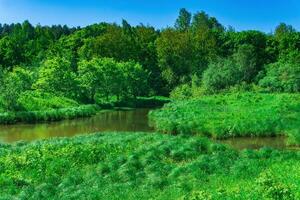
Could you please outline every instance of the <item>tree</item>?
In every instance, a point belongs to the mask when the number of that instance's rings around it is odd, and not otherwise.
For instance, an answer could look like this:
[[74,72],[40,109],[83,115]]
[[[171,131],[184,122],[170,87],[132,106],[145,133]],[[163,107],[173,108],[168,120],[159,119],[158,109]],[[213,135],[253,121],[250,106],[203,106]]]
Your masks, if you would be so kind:
[[177,19],[175,24],[175,28],[180,31],[187,31],[190,27],[191,21],[191,17],[192,17],[191,13],[186,10],[187,9],[182,8],[179,13],[179,17]]
[[11,72],[7,72],[4,76],[3,84],[1,88],[1,97],[2,95],[4,101],[3,103],[4,108],[8,111],[17,111],[22,109],[18,104],[18,99],[21,94],[27,90],[30,90],[33,82],[33,76],[32,72],[24,68],[20,67],[14,67],[13,71]]
[[77,88],[76,75],[72,70],[70,61],[69,61],[64,58],[57,57],[46,60],[43,64],[42,64],[39,70],[38,74],[38,78],[36,82],[34,83],[33,88],[36,89],[43,91],[71,98],[77,98]]
[[148,75],[146,71],[144,71],[141,65],[133,61],[128,61],[130,62],[126,62],[120,63],[118,64],[121,69],[121,70],[123,77],[122,77],[125,81],[125,86],[123,89],[123,96],[128,97],[132,97],[136,98],[138,96],[147,96],[149,91],[148,84]]
[[160,68],[162,72],[162,76],[165,82],[167,83],[166,88],[169,93],[174,87],[175,87],[182,82],[182,80],[185,76],[189,76],[192,72],[194,68],[194,61],[195,61],[193,52],[191,36],[188,32],[179,32],[169,28],[163,31],[160,36],[157,40],[156,44],[158,57],[158,63]]
[[100,58],[95,58],[90,61],[83,61],[79,63],[78,74],[79,72],[79,80],[80,86],[84,91],[83,93],[88,97],[90,101],[95,101],[95,95],[97,94],[108,100],[110,96],[120,96],[121,90],[124,84],[123,81],[124,81],[121,77],[121,72],[119,69],[115,60],[110,58],[106,58],[98,59]]
[[142,94],[147,96],[147,73],[143,70],[142,66],[132,61],[128,62],[117,62],[113,59],[109,58],[95,58],[90,61],[84,61],[80,62],[79,66],[78,77],[80,85],[84,92],[85,96],[87,96],[90,101],[95,101],[95,96],[102,98],[106,101],[109,101],[110,98],[115,96],[119,101],[121,97],[122,98],[135,97]]
[[240,76],[240,81],[244,81],[248,83],[251,83],[258,74],[258,73],[261,69],[260,70],[260,66],[257,65],[257,56],[255,50],[255,49],[252,45],[244,44],[246,45],[241,45],[238,50],[233,56],[235,60],[236,64],[236,65],[242,76],[241,78]]
[[207,70],[204,72],[202,80],[204,89],[208,92],[214,93],[224,89],[226,89],[236,84],[240,81],[240,76],[241,78],[240,72],[233,59],[219,59],[219,60],[215,62],[210,64]]
[[289,34],[296,32],[294,28],[290,25],[288,25],[284,23],[281,23],[276,27],[274,35],[275,37],[280,39],[281,38],[286,35]]
[[300,53],[297,51],[293,51],[295,52],[290,52],[288,55],[282,56],[278,62],[270,64],[266,66],[266,76],[259,82],[260,86],[264,87],[273,92],[300,92]]

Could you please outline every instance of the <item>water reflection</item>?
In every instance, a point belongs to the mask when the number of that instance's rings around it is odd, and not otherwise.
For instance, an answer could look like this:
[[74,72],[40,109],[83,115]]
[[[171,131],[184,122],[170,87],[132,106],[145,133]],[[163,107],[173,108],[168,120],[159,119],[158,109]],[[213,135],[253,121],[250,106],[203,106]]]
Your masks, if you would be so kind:
[[0,126],[0,141],[9,143],[18,141],[22,140],[26,141],[30,141],[40,139],[44,139],[56,137],[70,137],[79,134],[91,133],[103,131],[131,131],[135,132],[140,131],[148,132],[153,130],[148,124],[148,119],[147,115],[150,109],[135,109],[137,110],[121,111],[111,111],[100,113],[90,118],[85,118],[73,120],[67,120],[58,122],[39,124],[20,124],[12,125]]

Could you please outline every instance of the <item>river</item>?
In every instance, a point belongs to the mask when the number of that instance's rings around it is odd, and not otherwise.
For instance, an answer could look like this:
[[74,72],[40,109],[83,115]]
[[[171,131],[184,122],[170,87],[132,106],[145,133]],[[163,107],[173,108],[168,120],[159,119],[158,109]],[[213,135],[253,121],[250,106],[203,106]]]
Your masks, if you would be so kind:
[[[148,113],[151,109],[136,109],[134,110],[125,110],[101,112],[94,116],[89,118],[83,118],[72,120],[66,120],[57,122],[34,124],[0,125],[0,142],[11,143],[19,141],[30,141],[42,139],[47,139],[57,137],[71,137],[80,134],[88,134],[96,132],[122,131],[131,132],[154,132],[153,128],[148,125]],[[236,138],[219,141],[219,142],[227,144],[237,149],[257,149],[263,147],[271,147],[280,149],[285,148],[285,139],[282,137],[267,137],[265,138]]]

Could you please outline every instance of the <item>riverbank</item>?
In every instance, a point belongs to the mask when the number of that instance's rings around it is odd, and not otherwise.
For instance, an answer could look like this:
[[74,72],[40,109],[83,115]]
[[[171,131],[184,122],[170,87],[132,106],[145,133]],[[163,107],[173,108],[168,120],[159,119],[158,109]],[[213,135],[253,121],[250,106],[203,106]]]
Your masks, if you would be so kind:
[[0,124],[6,124],[27,123],[31,123],[50,122],[63,120],[68,119],[73,119],[87,117],[91,117],[99,112],[103,112],[115,110],[127,110],[139,108],[151,108],[162,107],[165,103],[169,103],[171,99],[164,97],[138,97],[138,98],[125,101],[118,101],[107,103],[88,105],[79,105],[75,107],[70,107],[55,109],[52,108],[47,110],[28,111],[14,112],[4,112],[0,113]]
[[261,137],[280,136],[284,135],[289,137],[288,143],[296,144],[300,144],[299,128],[300,126],[300,94],[273,94],[251,93],[235,93],[220,95],[204,96],[198,99],[178,101],[165,105],[162,109],[154,111],[150,113],[150,118],[157,131],[166,133],[190,135],[194,135],[198,134],[214,138],[221,139],[235,137]]
[[13,113],[13,112],[0,113],[0,124],[13,124],[21,122],[24,123],[32,123],[47,122],[58,121],[66,119],[72,119],[84,117],[89,117],[95,115],[99,110],[100,112],[100,107],[96,105],[80,105],[82,106],[68,108],[54,109],[46,111],[35,111],[17,112]]
[[239,152],[201,137],[188,137],[167,135],[156,133],[126,133],[110,133],[40,141],[29,143],[17,143],[12,145],[2,144],[0,148],[0,188],[0,196],[4,199],[20,198],[47,199],[164,199],[289,199],[300,199],[298,179],[300,175],[300,158],[297,152],[262,149],[257,151],[249,150]]

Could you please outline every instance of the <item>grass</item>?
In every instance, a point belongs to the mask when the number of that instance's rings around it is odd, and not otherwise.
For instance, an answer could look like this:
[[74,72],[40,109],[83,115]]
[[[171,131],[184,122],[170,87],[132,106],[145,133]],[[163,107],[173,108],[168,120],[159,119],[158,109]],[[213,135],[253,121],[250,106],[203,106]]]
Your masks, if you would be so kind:
[[183,199],[187,200],[198,199],[300,199],[300,154],[296,152],[280,151],[269,149],[263,149],[258,151],[248,150],[239,152],[222,145],[214,143],[205,138],[199,137],[189,137],[143,133],[107,133],[82,136],[66,139],[57,139],[27,143],[22,142],[11,145],[2,144],[0,148],[0,199],[113,199]]
[[41,92],[35,91],[27,91],[23,93],[22,93],[18,100],[19,105],[26,111],[42,111],[46,110],[57,109],[75,107],[80,106],[78,105],[80,104],[73,100],[63,97],[59,97],[55,95],[48,93]]
[[1,95],[0,98],[0,124],[14,124],[20,122],[29,123],[46,122],[57,121],[67,119],[71,119],[83,117],[89,117],[95,114],[100,110],[110,109],[118,109],[116,110],[125,109],[145,108],[160,107],[166,103],[170,102],[170,98],[156,96],[152,97],[140,97],[126,101],[115,101],[109,102],[93,105],[81,105],[75,101],[67,98],[62,97],[58,97],[52,94],[46,93],[40,93],[35,91],[33,92],[26,92],[22,94],[18,101],[20,105],[25,111],[13,112],[8,112],[4,111],[1,107]]
[[249,136],[266,136],[289,135],[295,132],[300,126],[300,94],[269,94],[247,93],[236,94],[232,94],[205,96],[201,98],[192,100],[178,101],[166,105],[160,110],[156,110],[150,113],[150,118],[157,131],[176,134],[200,134],[215,138],[223,138]]
[[161,107],[165,104],[170,102],[170,99],[166,97],[158,96],[153,96],[151,97],[137,97],[135,100],[134,98],[122,100],[117,100],[117,97],[113,97],[109,100],[108,101],[105,99],[97,99],[96,102],[101,108],[105,108],[106,109],[119,107],[136,108],[150,108]]
[[20,122],[29,123],[46,122],[53,121],[57,121],[65,119],[71,119],[83,117],[88,117],[96,114],[99,109],[100,109],[98,106],[94,105],[82,105],[82,106],[66,108],[57,109],[53,110],[41,111],[37,111],[13,112],[8,112],[0,113],[0,124],[12,124]]

